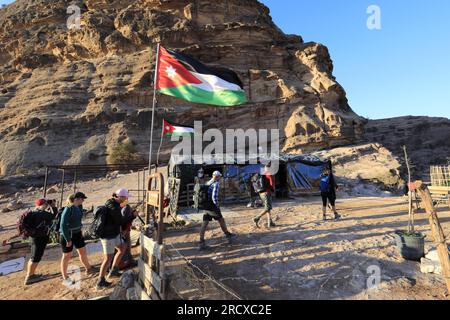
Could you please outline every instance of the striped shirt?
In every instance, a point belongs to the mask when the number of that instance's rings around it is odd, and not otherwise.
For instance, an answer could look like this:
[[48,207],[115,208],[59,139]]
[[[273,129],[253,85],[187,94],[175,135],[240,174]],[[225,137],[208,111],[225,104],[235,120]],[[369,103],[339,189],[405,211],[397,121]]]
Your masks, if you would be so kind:
[[208,196],[211,197],[212,200],[214,204],[218,207],[219,207],[219,182],[215,181],[211,180],[213,181],[208,182],[209,187],[208,192]]

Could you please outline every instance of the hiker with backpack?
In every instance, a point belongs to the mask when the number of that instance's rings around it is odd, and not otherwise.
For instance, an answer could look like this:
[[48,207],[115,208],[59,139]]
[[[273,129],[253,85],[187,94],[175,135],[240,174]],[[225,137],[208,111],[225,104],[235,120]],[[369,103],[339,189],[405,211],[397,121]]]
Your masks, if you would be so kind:
[[335,181],[334,176],[330,170],[331,169],[325,169],[322,174],[320,184],[320,188],[323,205],[322,217],[325,222],[327,219],[326,215],[328,202],[329,202],[332,208],[334,215],[334,219],[338,219],[342,217],[337,213],[335,204],[336,200],[336,192],[338,187]]
[[111,199],[106,202],[104,207],[106,210],[102,213],[104,217],[102,229],[100,237],[103,248],[104,257],[101,265],[99,277],[97,284],[97,289],[109,288],[112,284],[106,280],[107,269],[111,266],[108,276],[108,278],[117,278],[121,276],[119,269],[119,264],[125,251],[125,239],[123,238],[122,229],[123,220],[122,215],[122,205],[128,201],[129,193],[127,189],[120,189],[113,194]]
[[72,256],[73,248],[76,248],[80,261],[85,269],[85,274],[88,275],[95,273],[96,269],[90,265],[86,250],[86,245],[82,230],[82,220],[83,214],[80,208],[87,197],[84,193],[78,192],[73,195],[69,196],[68,203],[61,215],[60,225],[61,243],[63,254],[61,261],[61,271],[64,285],[69,286],[73,285],[74,281],[68,276],[68,266]]
[[125,241],[125,252],[122,257],[119,264],[119,269],[122,270],[128,268],[137,266],[137,262],[133,258],[131,251],[131,232],[133,221],[138,217],[138,211],[125,202],[121,204],[122,210],[121,209],[122,217],[122,231],[123,237]]
[[43,280],[42,274],[35,274],[36,270],[42,258],[49,240],[49,231],[56,213],[57,213],[56,202],[45,199],[37,199],[35,202],[35,209],[27,212],[23,214],[19,222],[19,233],[25,237],[31,237],[31,256],[27,266],[27,272],[24,283],[26,286]]
[[264,174],[255,174],[252,179],[253,187],[255,191],[259,196],[263,203],[264,207],[264,211],[252,220],[259,229],[259,223],[261,219],[264,215],[267,215],[268,223],[267,225],[269,229],[276,226],[271,217],[272,205],[272,194],[275,190],[274,178],[270,173],[270,166],[266,165],[264,168]]
[[227,228],[226,223],[222,215],[219,202],[219,182],[222,177],[221,173],[216,170],[213,174],[213,178],[205,185],[199,186],[196,196],[198,197],[199,209],[204,211],[203,221],[200,232],[200,237],[199,250],[205,250],[208,248],[206,244],[205,237],[206,230],[210,222],[214,220],[218,221],[222,230],[227,238],[229,243],[231,244],[232,240],[236,235],[232,234]]

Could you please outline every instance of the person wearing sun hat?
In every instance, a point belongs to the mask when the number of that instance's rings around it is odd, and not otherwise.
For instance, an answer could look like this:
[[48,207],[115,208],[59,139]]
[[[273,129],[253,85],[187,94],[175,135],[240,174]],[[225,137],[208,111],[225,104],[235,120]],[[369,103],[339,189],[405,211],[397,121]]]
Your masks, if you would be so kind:
[[27,272],[24,284],[29,285],[43,280],[43,275],[35,273],[38,266],[44,254],[47,245],[49,241],[48,231],[57,212],[57,208],[52,206],[53,202],[46,199],[37,199],[35,202],[35,209],[31,212],[30,223],[38,231],[35,236],[30,237],[31,239],[31,255],[27,267]]

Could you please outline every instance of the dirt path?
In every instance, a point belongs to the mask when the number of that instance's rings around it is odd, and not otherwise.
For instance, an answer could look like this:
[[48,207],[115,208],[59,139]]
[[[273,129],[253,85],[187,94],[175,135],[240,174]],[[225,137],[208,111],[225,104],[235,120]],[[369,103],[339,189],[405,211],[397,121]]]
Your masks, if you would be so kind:
[[[398,254],[392,235],[395,230],[407,228],[407,204],[405,198],[351,198],[338,201],[338,208],[343,216],[341,221],[317,222],[317,214],[321,209],[319,198],[301,198],[286,202],[276,202],[274,206],[277,227],[270,231],[264,228],[258,229],[250,221],[257,211],[240,206],[224,208],[224,215],[231,230],[239,235],[234,245],[228,246],[216,222],[212,223],[206,235],[212,250],[199,253],[197,246],[200,215],[188,216],[195,222],[183,229],[167,232],[166,243],[172,245],[185,257],[246,299],[447,299],[445,286],[440,276],[420,274],[419,263],[404,261]],[[20,272],[0,277],[0,299],[87,299],[107,294],[111,291],[95,292],[95,276],[85,277],[82,270],[79,289],[72,290],[62,286],[59,271],[60,248],[56,247],[47,250],[38,271],[48,276],[48,280],[28,287],[23,286],[24,273]],[[92,181],[80,183],[79,188],[88,195],[87,208],[101,204],[119,187],[135,188],[137,175],[130,174],[111,180]],[[22,210],[0,214],[0,242],[15,234],[16,221]],[[367,289],[368,272],[377,268],[381,271],[379,288]],[[418,230],[427,233],[427,247],[431,241],[426,213],[422,212],[417,215]],[[446,234],[450,233],[450,213],[447,207],[439,207],[439,215]],[[30,249],[26,248],[9,254],[0,254],[0,262],[16,258],[29,256]],[[30,206],[38,194],[24,194],[20,198]],[[99,264],[102,256],[96,252],[90,256],[93,264]],[[81,266],[75,258],[72,263]]]
[[[316,200],[301,199],[296,202],[276,203],[274,211],[278,227],[269,232],[265,228],[257,229],[250,221],[257,211],[244,209],[239,207],[227,208],[225,216],[232,231],[238,233],[239,237],[232,246],[227,245],[217,224],[212,224],[207,235],[212,250],[205,252],[197,251],[198,227],[169,233],[167,240],[181,253],[197,265],[247,299],[445,299],[446,288],[440,276],[420,274],[419,263],[405,261],[399,256],[392,237],[393,231],[404,228],[407,224],[406,205],[404,198],[358,198],[338,201],[338,206],[343,217],[340,221],[317,222],[316,216],[321,204]],[[367,289],[368,272],[378,267],[381,273],[379,288]],[[422,213],[417,216],[418,230],[427,233],[427,247],[431,240],[426,213]],[[438,211],[447,235],[450,230],[450,212],[444,208]]]

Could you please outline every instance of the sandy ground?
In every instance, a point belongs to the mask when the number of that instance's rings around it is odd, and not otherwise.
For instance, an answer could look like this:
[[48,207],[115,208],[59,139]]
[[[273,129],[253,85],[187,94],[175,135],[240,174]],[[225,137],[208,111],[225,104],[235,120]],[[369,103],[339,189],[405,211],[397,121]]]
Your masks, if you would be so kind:
[[[309,197],[274,203],[274,215],[277,226],[270,231],[263,227],[258,230],[252,222],[252,217],[260,210],[248,209],[243,206],[224,207],[224,214],[230,229],[238,235],[233,245],[227,244],[217,223],[211,223],[207,236],[208,243],[211,247],[210,251],[201,252],[197,250],[200,215],[196,214],[185,217],[192,222],[184,229],[168,231],[165,240],[169,248],[174,248],[193,263],[246,299],[449,299],[442,277],[435,275],[420,274],[420,264],[403,260],[396,249],[392,234],[396,229],[405,229],[407,225],[407,203],[405,198],[394,197],[374,198],[351,198],[338,200],[338,208],[344,219],[337,221],[318,222],[317,215],[321,209],[320,198]],[[97,292],[95,288],[96,276],[85,277],[81,269],[80,288],[67,288],[62,285],[59,271],[60,247],[47,249],[38,271],[48,277],[46,281],[27,287],[23,285],[24,271],[0,277],[0,299],[87,299],[109,294],[112,290]],[[103,203],[117,187],[136,188],[135,175],[127,175],[113,180],[80,183],[80,189],[88,195],[86,207]],[[17,218],[22,210],[0,214],[0,242],[14,235]],[[417,215],[417,229],[427,234],[427,248],[432,242],[426,214],[421,210]],[[439,206],[438,211],[446,236],[450,231],[450,212],[447,206]],[[0,255],[0,262],[29,255],[29,249],[25,248]],[[89,256],[93,265],[101,263],[101,254],[95,253]],[[25,203],[31,204],[37,194],[27,194],[21,197]],[[370,277],[373,270],[380,270],[380,277]],[[82,266],[75,257],[71,263],[75,266]],[[368,281],[378,286],[370,289],[366,286]],[[0,200],[0,208],[6,203]]]

